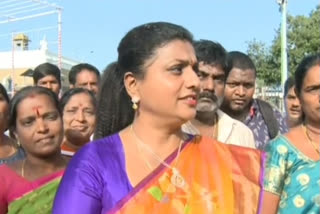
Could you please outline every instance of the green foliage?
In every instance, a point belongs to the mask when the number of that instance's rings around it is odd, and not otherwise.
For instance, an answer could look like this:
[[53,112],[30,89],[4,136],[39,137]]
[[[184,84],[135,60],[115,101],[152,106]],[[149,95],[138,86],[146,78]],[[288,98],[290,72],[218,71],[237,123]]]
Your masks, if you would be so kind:
[[[320,52],[320,6],[318,5],[315,10],[312,11],[308,17],[304,16],[294,16],[288,15],[287,20],[287,41],[288,63],[288,67],[290,74],[293,74],[297,66],[303,58],[304,56]],[[281,47],[280,28],[276,31],[276,35],[272,43],[271,47],[266,47],[265,43],[254,40],[248,42],[247,54],[254,60],[257,70],[257,75],[259,79],[263,80],[264,84],[271,85],[276,85],[280,84],[281,78]]]
[[256,67],[257,71],[257,76],[260,81],[260,84],[265,85],[270,85],[275,83],[280,77],[280,69],[278,72],[275,68],[275,63],[273,62],[274,58],[270,54],[270,48],[267,48],[265,44],[262,42],[255,40],[248,42],[248,48],[247,52],[250,57],[253,61]]

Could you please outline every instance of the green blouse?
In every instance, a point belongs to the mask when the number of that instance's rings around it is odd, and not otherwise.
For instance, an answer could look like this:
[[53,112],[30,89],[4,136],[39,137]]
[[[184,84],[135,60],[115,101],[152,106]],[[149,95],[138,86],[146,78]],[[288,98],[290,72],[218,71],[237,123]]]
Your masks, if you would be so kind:
[[266,147],[267,158],[266,163],[266,169],[264,181],[264,190],[280,196],[278,212],[280,214],[320,214],[320,161],[315,161],[311,159],[298,150],[285,136],[281,135],[269,143]]

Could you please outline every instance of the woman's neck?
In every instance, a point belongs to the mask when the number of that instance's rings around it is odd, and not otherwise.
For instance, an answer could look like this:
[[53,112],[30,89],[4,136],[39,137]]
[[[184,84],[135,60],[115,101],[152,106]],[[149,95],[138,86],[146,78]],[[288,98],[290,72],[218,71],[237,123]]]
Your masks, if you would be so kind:
[[312,122],[307,120],[306,119],[304,123],[306,127],[306,130],[309,137],[310,135],[311,140],[317,143],[319,143],[320,141],[320,124],[318,123]]
[[155,151],[172,148],[176,148],[177,146],[184,137],[183,133],[181,130],[181,125],[172,125],[167,121],[162,119],[149,117],[144,117],[141,115],[134,119],[132,126],[133,130],[139,139],[149,146]]
[[59,151],[55,154],[51,155],[51,156],[46,158],[42,158],[30,155],[27,154],[27,156],[25,162],[26,168],[27,166],[27,165],[32,169],[36,171],[46,172],[50,172],[55,171],[58,169],[63,168],[66,164],[66,160],[64,159]]
[[304,122],[305,125],[308,130],[313,133],[316,134],[320,135],[320,122],[316,121],[307,120],[307,118]]

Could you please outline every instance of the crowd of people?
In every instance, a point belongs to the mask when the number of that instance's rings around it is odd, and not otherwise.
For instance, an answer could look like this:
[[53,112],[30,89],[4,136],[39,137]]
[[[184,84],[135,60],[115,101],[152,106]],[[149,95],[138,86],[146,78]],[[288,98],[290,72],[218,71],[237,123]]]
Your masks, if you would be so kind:
[[43,63],[35,68],[33,74],[34,85],[21,88],[11,99],[0,83],[0,214],[11,213],[97,214],[118,213],[183,213],[188,214],[209,213],[232,214],[291,214],[320,213],[320,203],[320,53],[305,57],[285,84],[284,95],[286,114],[282,114],[268,102],[254,97],[257,69],[248,55],[238,51],[228,51],[219,43],[208,40],[194,40],[192,34],[182,26],[164,22],[142,24],[130,30],[119,43],[117,61],[109,64],[102,73],[92,65],[84,63],[73,66],[69,73],[69,90],[62,93],[60,69],[51,63]]

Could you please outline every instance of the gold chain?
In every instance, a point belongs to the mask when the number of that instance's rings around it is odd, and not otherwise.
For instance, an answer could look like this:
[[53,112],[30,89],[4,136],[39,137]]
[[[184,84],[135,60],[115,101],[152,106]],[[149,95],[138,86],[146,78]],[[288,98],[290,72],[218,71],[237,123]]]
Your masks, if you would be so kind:
[[[156,160],[160,162],[159,163],[163,165],[172,171],[172,174],[170,178],[170,182],[176,187],[181,188],[185,187],[186,183],[185,179],[184,178],[176,167],[173,167],[168,164],[163,160],[146,144],[137,136],[133,128],[133,127],[132,123],[130,128],[133,134],[136,139],[136,143],[138,147],[138,143],[144,148],[150,152]],[[179,158],[182,146],[182,145],[184,141],[185,140],[181,139],[176,157],[176,160],[175,165],[177,165]],[[151,167],[150,163],[145,158],[146,163],[147,163],[150,165],[148,165],[151,169]]]
[[[143,159],[143,160],[145,163],[148,169],[153,170],[153,168],[147,159],[144,155],[140,155],[141,159]],[[142,150],[140,149],[142,149],[138,144],[137,142],[136,144],[137,148],[140,154],[142,154]]]
[[[139,145],[149,151],[153,156],[156,160],[168,168],[172,170],[176,167],[172,167],[164,161],[147,145],[138,137],[133,128],[133,126],[131,123],[130,130],[131,130],[133,134],[136,139],[136,142],[140,144]],[[179,147],[178,152],[176,158],[176,164],[177,164],[180,154],[183,142],[185,141],[182,139],[179,144]],[[149,168],[151,168],[151,164],[145,158],[145,161]],[[139,149],[139,146],[138,147]],[[139,150],[140,152],[140,149]]]
[[305,125],[302,125],[305,135],[308,140],[308,141],[313,147],[318,154],[319,156],[320,154],[320,153],[319,149],[316,144],[314,141],[313,143],[313,141],[309,135],[307,131],[307,129]]

